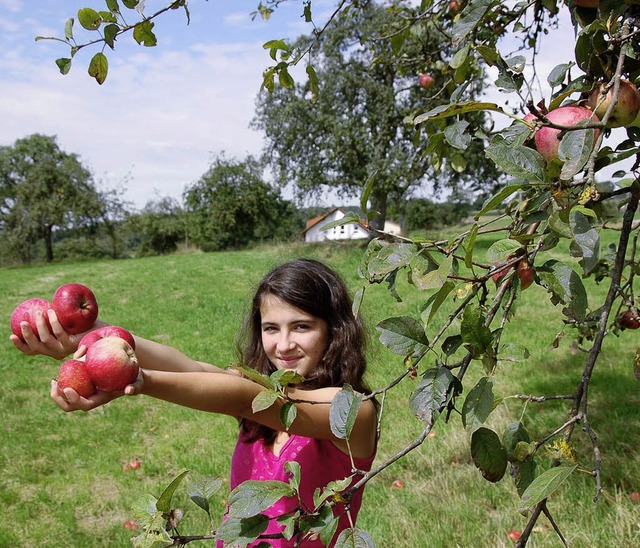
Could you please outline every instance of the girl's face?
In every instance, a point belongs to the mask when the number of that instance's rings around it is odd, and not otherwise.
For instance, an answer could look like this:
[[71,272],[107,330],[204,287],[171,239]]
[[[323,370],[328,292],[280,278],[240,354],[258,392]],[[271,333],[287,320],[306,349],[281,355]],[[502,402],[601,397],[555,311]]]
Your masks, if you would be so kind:
[[266,295],[260,308],[262,336],[262,345],[269,360],[278,369],[293,370],[306,378],[311,374],[321,359],[326,348],[328,340],[328,327],[327,322],[300,309],[273,295]]

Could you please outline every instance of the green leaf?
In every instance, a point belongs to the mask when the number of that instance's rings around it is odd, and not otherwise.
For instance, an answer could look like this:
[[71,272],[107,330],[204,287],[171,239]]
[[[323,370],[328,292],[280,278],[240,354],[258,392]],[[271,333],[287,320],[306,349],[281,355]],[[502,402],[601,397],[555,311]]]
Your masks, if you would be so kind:
[[236,518],[248,518],[256,515],[272,506],[283,497],[290,497],[295,495],[293,488],[287,483],[281,481],[271,480],[249,480],[240,484],[231,492],[228,500],[229,506],[229,517]]
[[148,47],[152,47],[157,45],[157,39],[153,31],[155,24],[153,21],[145,20],[135,25],[133,32],[133,37],[136,42],[141,45]]
[[61,74],[66,75],[69,71],[72,65],[72,60],[69,58],[60,58],[55,61],[59,69]]
[[73,31],[74,19],[72,18],[68,18],[65,24],[65,37],[68,41],[73,39]]
[[470,269],[474,268],[473,267],[473,253],[478,232],[478,224],[475,222],[464,239],[462,245],[465,250],[465,266]]
[[503,262],[512,256],[514,252],[522,247],[522,244],[514,240],[508,239],[501,239],[492,244],[487,251],[486,256],[486,261],[492,264],[496,262]]
[[352,482],[353,478],[351,476],[330,482],[321,489],[317,488],[314,493],[314,507],[317,508],[326,500],[330,497],[333,497],[337,494],[341,493],[349,487]]
[[285,387],[293,385],[299,384],[304,381],[304,377],[298,373],[292,370],[280,369],[282,370],[277,370],[270,375],[270,378],[275,386]]
[[376,544],[371,536],[368,532],[357,529],[345,529],[340,534],[335,544],[334,548],[376,548]]
[[83,8],[78,11],[78,20],[82,27],[89,31],[97,30],[100,26],[102,22],[102,18],[100,17],[99,13],[91,8]]
[[470,304],[465,307],[461,324],[461,332],[462,340],[466,347],[475,359],[479,359],[486,354],[490,354],[490,349],[493,338],[492,332],[485,324],[485,317],[481,310],[473,304]]
[[115,40],[118,32],[120,31],[120,27],[116,24],[113,23],[106,26],[103,31],[104,35],[105,43],[112,49],[114,49]]
[[252,402],[252,409],[253,413],[257,413],[265,410],[271,407],[277,400],[280,394],[274,390],[265,390],[258,393],[255,397]]
[[498,356],[498,360],[502,362],[515,362],[519,363],[527,360],[530,356],[530,351],[524,346],[518,343],[509,342],[511,343],[506,343],[501,346]]
[[472,432],[482,426],[493,410],[494,399],[493,388],[493,379],[490,377],[483,377],[478,382],[471,390],[465,399],[462,410],[462,419],[464,427],[468,430]]
[[422,353],[427,349],[429,342],[422,326],[418,321],[410,317],[403,316],[383,319],[376,327],[380,334],[379,338],[382,343],[394,353],[403,356],[416,356]]
[[279,81],[282,86],[287,89],[293,89],[295,86],[295,82],[293,78],[290,74],[286,65],[282,65],[279,71]]
[[[426,302],[424,307],[421,312],[421,317],[426,325],[429,325],[435,315],[450,293],[455,287],[455,283],[450,281],[446,281],[437,292],[430,297]],[[428,317],[424,318],[428,311]]]
[[360,201],[360,207],[363,212],[366,213],[368,212],[368,201],[374,186],[377,173],[377,170],[370,175],[365,183]]
[[441,105],[427,112],[417,116],[413,121],[414,125],[418,125],[427,121],[436,120],[478,111],[494,111],[504,113],[503,109],[498,105],[494,103],[482,102],[468,102],[464,103],[459,103],[448,105]]
[[308,78],[309,84],[309,88],[311,92],[311,102],[315,103],[317,100],[319,92],[319,80],[315,70],[312,65],[307,65],[306,71]]
[[220,490],[223,481],[217,478],[208,477],[198,481],[192,482],[189,486],[188,492],[191,500],[208,514],[210,513],[210,500],[213,495]]
[[162,512],[168,514],[171,510],[171,504],[172,498],[176,490],[180,484],[189,472],[187,469],[183,469],[172,481],[162,493],[159,498],[156,504],[157,509]]
[[574,472],[578,465],[576,464],[568,465],[564,464],[546,471],[539,475],[527,488],[522,495],[519,506],[518,511],[522,514],[526,516],[530,508],[547,498],[560,487],[569,476]]
[[484,478],[493,483],[500,481],[506,472],[507,464],[507,458],[505,450],[502,446],[498,435],[493,431],[482,426],[472,434],[471,443],[471,453],[474,464],[481,472]]
[[454,378],[451,372],[445,367],[427,369],[423,375],[421,381],[409,398],[409,407],[412,413],[420,420],[428,424],[433,425],[436,417],[447,401],[447,396],[454,382]]
[[370,281],[376,281],[382,279],[392,272],[408,265],[416,253],[416,246],[412,244],[387,244],[378,251],[374,256],[369,259],[367,266]]
[[498,141],[498,142],[490,144],[486,151],[486,155],[504,172],[517,178],[523,178],[530,182],[544,182],[544,173],[546,164],[544,158],[537,151],[525,146],[519,145],[512,145]]
[[345,225],[351,223],[356,223],[356,224],[360,222],[360,218],[357,213],[352,211],[348,211],[343,218],[333,221],[322,226],[322,230],[325,231],[336,227]]
[[495,195],[487,200],[483,205],[482,209],[478,212],[474,218],[476,221],[483,215],[499,206],[504,200],[508,198],[513,194],[521,189],[524,186],[520,184],[511,184],[513,185],[508,185],[503,188]]
[[299,463],[295,461],[287,461],[284,466],[285,472],[290,476],[289,483],[295,491],[299,491],[300,486],[301,472],[301,468]]
[[549,260],[536,270],[542,284],[551,292],[552,296],[551,300],[554,305],[560,303],[566,305],[562,312],[567,316],[580,321],[585,319],[588,306],[588,298],[586,290],[580,277],[572,268],[565,264],[556,260]]
[[106,0],[106,4],[108,9],[113,13],[115,14],[120,13],[120,10],[119,5],[117,0]]
[[481,21],[493,2],[492,0],[475,0],[467,4],[459,19],[455,21],[452,30],[452,35],[454,43],[459,43],[463,41],[466,36],[474,30],[474,29]]
[[138,5],[139,1],[140,0],[122,0],[122,3],[129,9],[133,9]]
[[296,405],[292,402],[286,401],[282,406],[280,410],[280,419],[287,432],[293,423],[297,415],[297,409]]
[[535,478],[535,474],[537,466],[535,462],[532,458],[528,458],[526,461],[518,465],[511,466],[513,467],[511,468],[517,470],[517,474],[515,478],[515,484],[519,496],[521,496]]
[[460,120],[447,126],[444,131],[445,138],[450,145],[461,150],[466,150],[471,142],[471,136],[465,132],[469,125],[468,121]]
[[569,218],[569,224],[573,234],[573,240],[580,251],[581,260],[580,263],[583,269],[586,276],[598,265],[600,257],[600,240],[598,230],[593,227],[587,215],[582,212],[583,208],[576,207],[571,210]]
[[340,439],[349,439],[351,432],[356,420],[358,411],[362,403],[362,395],[355,393],[349,384],[345,384],[340,392],[336,394],[332,402],[330,410],[330,427],[333,434]]
[[502,435],[502,443],[505,449],[507,455],[507,459],[511,462],[521,462],[516,457],[516,447],[519,442],[524,442],[529,443],[531,440],[528,432],[524,426],[519,420],[508,425]]
[[99,52],[92,57],[89,65],[88,72],[90,76],[91,76],[101,85],[106,79],[108,71],[108,61],[106,57],[103,53]]
[[265,532],[269,524],[270,519],[267,515],[260,514],[243,519],[230,518],[223,521],[218,528],[215,539],[223,541],[225,546],[246,546],[256,540],[259,536]]
[[330,546],[332,540],[336,532],[339,525],[339,517],[334,515],[330,505],[324,505],[319,512],[313,521],[307,524],[310,532],[317,533],[319,536],[320,540],[324,546]]
[[273,383],[270,377],[266,375],[260,373],[254,369],[242,364],[236,364],[230,367],[230,368],[235,370],[239,372],[244,376],[266,388],[271,389],[275,388]]
[[558,150],[558,158],[564,162],[560,175],[560,179],[565,180],[570,180],[584,168],[594,147],[595,137],[595,129],[584,129],[586,130],[567,131],[561,140]]

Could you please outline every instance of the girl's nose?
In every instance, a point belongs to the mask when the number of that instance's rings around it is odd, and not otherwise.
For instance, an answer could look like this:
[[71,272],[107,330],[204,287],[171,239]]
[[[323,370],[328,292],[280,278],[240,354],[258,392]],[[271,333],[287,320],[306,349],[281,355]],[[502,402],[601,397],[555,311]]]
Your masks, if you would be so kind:
[[277,343],[277,349],[282,352],[292,349],[295,345],[291,338],[289,333],[283,331]]

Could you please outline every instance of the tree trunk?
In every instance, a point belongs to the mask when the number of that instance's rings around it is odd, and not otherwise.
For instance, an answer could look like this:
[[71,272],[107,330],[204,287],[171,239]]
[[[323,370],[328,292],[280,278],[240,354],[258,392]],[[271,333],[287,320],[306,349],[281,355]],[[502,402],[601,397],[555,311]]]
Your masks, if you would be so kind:
[[47,225],[44,229],[44,235],[46,254],[46,262],[51,263],[54,257],[53,255],[52,234],[52,227]]
[[385,225],[387,208],[387,202],[388,196],[386,192],[382,192],[376,193],[374,189],[370,197],[371,207],[371,211],[376,211],[380,214],[370,221],[370,226],[377,230],[383,230]]

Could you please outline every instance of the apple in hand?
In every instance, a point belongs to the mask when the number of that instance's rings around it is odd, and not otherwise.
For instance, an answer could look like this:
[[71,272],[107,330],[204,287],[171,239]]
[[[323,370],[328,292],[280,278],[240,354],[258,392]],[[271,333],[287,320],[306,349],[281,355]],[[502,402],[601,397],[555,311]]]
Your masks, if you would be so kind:
[[10,320],[11,331],[24,342],[20,325],[24,321],[28,322],[35,335],[38,336],[38,332],[35,319],[35,313],[40,310],[43,314],[50,331],[51,328],[46,310],[52,309],[52,304],[47,300],[39,298],[31,298],[17,305],[11,315]]
[[[621,78],[617,100],[608,120],[606,124],[609,128],[626,127],[632,125],[640,112],[640,92],[633,83]],[[598,117],[602,119],[609,108],[613,98],[614,92],[613,86],[609,89],[605,95],[602,94],[605,88],[605,83],[599,83],[593,90],[588,97],[587,104],[594,112]]]
[[137,379],[139,370],[138,361],[132,346],[125,340],[119,337],[109,336],[96,341],[88,348],[85,357],[85,366],[91,378],[98,389],[109,392],[120,391]]
[[86,398],[92,395],[96,392],[96,387],[87,370],[83,361],[71,359],[62,362],[59,370],[57,382],[58,382],[58,390],[61,396],[64,397],[64,388],[72,388],[81,396]]
[[420,74],[418,79],[420,87],[426,89],[432,86],[434,82],[433,78],[430,74],[426,73],[421,73],[423,74]]
[[78,345],[78,348],[83,345],[88,348],[98,340],[108,337],[118,337],[127,341],[135,351],[135,341],[133,335],[127,330],[118,326],[104,326],[88,333],[81,339]]
[[[546,115],[549,120],[554,123],[563,126],[575,126],[581,122],[594,123],[598,123],[599,119],[592,111],[585,107],[577,106],[565,106],[550,111]],[[547,126],[538,129],[534,137],[536,149],[545,159],[548,163],[558,157],[558,152],[560,141],[562,137],[561,130]],[[595,128],[594,141],[599,136],[599,130]]]
[[87,287],[81,284],[75,283],[61,285],[55,292],[52,301],[52,306],[63,328],[68,332],[74,334],[81,333],[88,330],[94,323],[98,316],[99,308],[94,293]]

